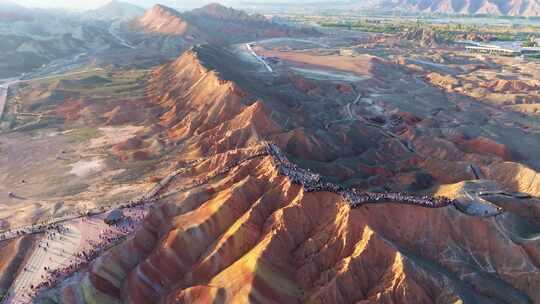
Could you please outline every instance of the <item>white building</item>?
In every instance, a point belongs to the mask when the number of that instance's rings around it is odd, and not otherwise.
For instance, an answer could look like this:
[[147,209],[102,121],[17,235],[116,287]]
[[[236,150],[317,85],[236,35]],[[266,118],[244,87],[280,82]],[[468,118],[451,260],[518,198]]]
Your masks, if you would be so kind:
[[457,43],[465,44],[465,49],[472,52],[478,52],[497,55],[502,55],[515,56],[535,54],[540,54],[540,47],[523,47],[521,42],[516,42],[498,41],[490,43],[483,43],[471,41],[461,41]]

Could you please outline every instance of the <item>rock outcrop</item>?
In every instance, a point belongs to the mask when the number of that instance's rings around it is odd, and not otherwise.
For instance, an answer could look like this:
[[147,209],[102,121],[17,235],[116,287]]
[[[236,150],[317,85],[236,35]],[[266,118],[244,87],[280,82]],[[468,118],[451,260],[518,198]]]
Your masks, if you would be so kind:
[[188,24],[183,20],[181,15],[178,12],[171,8],[159,4],[154,6],[143,15],[134,21],[133,25],[144,30],[149,33],[154,33],[170,35],[188,35]]

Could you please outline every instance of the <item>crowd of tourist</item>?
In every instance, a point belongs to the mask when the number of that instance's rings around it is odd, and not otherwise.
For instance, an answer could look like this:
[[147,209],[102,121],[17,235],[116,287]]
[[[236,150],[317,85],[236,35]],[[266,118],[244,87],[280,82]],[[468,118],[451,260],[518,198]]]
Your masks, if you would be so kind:
[[268,152],[264,151],[257,151],[254,153],[250,154],[250,156],[237,160],[230,164],[226,165],[222,168],[216,171],[211,174],[193,181],[190,185],[180,188],[181,191],[183,191],[196,187],[206,184],[211,180],[219,176],[227,173],[233,169],[241,165],[246,162],[255,158],[268,155]]
[[[115,208],[121,209],[132,208],[143,205],[152,204],[159,200],[158,193],[162,188],[166,186],[166,183],[162,181],[155,186],[150,192],[136,199],[126,201],[105,206],[101,206],[93,209],[82,210],[78,209],[68,213],[61,217],[51,218],[46,219],[38,223],[31,225],[16,228],[8,229],[0,233],[0,241],[7,240],[30,234],[43,233],[58,226],[62,222],[79,218],[83,218],[104,213]],[[179,174],[177,171],[175,175]]]
[[323,191],[337,193],[344,197],[353,209],[365,204],[388,203],[396,203],[420,206],[430,208],[439,208],[454,204],[457,201],[444,197],[437,197],[426,195],[418,195],[402,192],[384,192],[380,193],[370,192],[362,192],[356,189],[349,189],[332,183],[322,182],[320,175],[299,167],[295,164],[290,162],[287,158],[275,144],[266,142],[268,154],[272,155],[279,172],[287,177],[294,183],[302,185],[306,192],[318,192]]
[[[65,279],[81,269],[85,268],[104,251],[118,243],[135,230],[146,215],[146,210],[142,208],[137,208],[130,211],[130,215],[124,217],[109,228],[101,230],[97,240],[89,240],[87,246],[79,252],[72,254],[68,263],[63,263],[64,267],[58,268],[44,267],[46,274],[42,276],[41,284],[30,286],[30,291],[27,295],[33,299],[39,291],[56,286]],[[55,238],[62,240],[62,235],[70,230],[68,227],[60,226],[55,230],[48,234],[47,240],[51,240]],[[45,249],[49,248],[49,242],[43,241],[38,245]],[[68,253],[61,251],[60,254],[64,256],[69,256]],[[87,218],[82,221],[89,221]]]

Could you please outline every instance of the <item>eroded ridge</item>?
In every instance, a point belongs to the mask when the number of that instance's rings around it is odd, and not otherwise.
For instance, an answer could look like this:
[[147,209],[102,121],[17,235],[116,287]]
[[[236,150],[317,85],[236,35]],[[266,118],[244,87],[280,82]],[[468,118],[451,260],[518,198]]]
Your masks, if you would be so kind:
[[300,167],[288,159],[277,145],[268,141],[263,141],[259,144],[251,147],[253,153],[249,156],[241,159],[232,164],[225,167],[211,175],[199,180],[188,186],[183,187],[182,191],[206,184],[211,180],[230,171],[248,161],[257,158],[267,156],[271,156],[275,167],[280,174],[288,178],[291,182],[302,186],[306,192],[331,192],[341,195],[347,202],[351,208],[357,208],[365,204],[388,203],[394,203],[412,205],[428,208],[441,208],[458,203],[457,201],[446,197],[424,195],[420,196],[404,192],[388,192],[380,193],[360,191],[356,189],[351,189],[329,182],[323,182],[320,174],[311,171]]
[[309,170],[304,169],[289,161],[285,155],[281,151],[277,145],[269,142],[265,142],[265,146],[268,154],[272,156],[279,173],[288,177],[294,183],[302,185],[307,192],[331,192],[340,194],[348,203],[351,208],[356,208],[365,204],[382,203],[396,203],[412,205],[429,208],[440,208],[455,204],[458,201],[443,197],[435,197],[426,195],[422,196],[418,196],[403,192],[388,192],[384,193],[362,192],[355,189],[350,189],[328,182],[322,182],[320,175]]

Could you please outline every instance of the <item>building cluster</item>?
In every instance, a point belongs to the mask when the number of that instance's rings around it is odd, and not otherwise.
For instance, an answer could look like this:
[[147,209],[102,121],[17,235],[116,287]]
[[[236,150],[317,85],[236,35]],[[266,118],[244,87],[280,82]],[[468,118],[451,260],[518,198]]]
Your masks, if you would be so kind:
[[486,43],[471,41],[457,41],[464,45],[466,50],[472,52],[477,52],[481,53],[490,54],[512,56],[521,56],[540,55],[540,47],[536,46],[525,46],[520,42],[498,42]]

